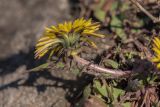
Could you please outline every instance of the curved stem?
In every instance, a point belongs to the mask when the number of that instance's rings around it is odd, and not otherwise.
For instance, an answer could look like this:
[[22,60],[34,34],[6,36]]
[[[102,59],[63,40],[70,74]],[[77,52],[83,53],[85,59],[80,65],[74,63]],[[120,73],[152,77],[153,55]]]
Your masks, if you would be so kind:
[[127,76],[131,74],[131,71],[126,71],[116,70],[105,68],[102,67],[95,64],[92,64],[88,61],[80,57],[75,55],[74,57],[73,55],[73,58],[75,61],[83,66],[85,66],[85,65],[89,67],[87,68],[97,71],[99,73],[106,73],[111,75],[112,76],[118,77]]

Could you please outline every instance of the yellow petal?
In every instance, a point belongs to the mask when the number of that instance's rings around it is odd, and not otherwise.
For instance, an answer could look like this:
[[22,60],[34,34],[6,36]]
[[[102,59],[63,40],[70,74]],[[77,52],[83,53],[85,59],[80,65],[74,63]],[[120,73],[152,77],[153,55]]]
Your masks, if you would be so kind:
[[60,43],[61,41],[57,39],[55,39],[54,42],[49,43],[44,45],[40,47],[37,47],[36,51],[34,51],[38,54],[47,49],[51,46],[57,43]]
[[[88,36],[101,37],[101,38],[105,37],[105,36],[101,34],[95,33],[98,29],[99,31],[100,24],[96,22],[94,23],[92,23],[92,19],[86,20],[82,17],[83,18],[78,19],[73,22],[64,22],[63,24],[59,24],[56,26],[47,27],[42,37],[39,39],[37,45],[36,43],[36,47],[35,56],[40,58],[41,57],[45,55],[50,49],[52,54],[53,53],[56,52],[58,55],[63,54],[65,54],[64,51],[65,48],[73,48],[77,47],[72,45],[78,45],[77,43],[81,42],[80,38],[84,38],[83,37],[88,39],[87,42],[85,39],[84,42],[86,42],[90,45],[95,48],[97,47],[95,43],[89,39],[87,38]],[[157,41],[155,38],[154,42],[156,43],[154,48],[157,48]],[[159,49],[154,49],[155,51],[155,53],[160,53],[158,50]],[[73,35],[71,34],[69,33],[73,33]],[[85,36],[86,34],[87,36]],[[52,55],[51,53],[50,55]],[[51,50],[52,49],[54,50]]]
[[157,53],[155,54],[159,54],[160,56],[160,50],[157,48],[152,48],[153,51]]
[[83,31],[83,27],[79,27],[75,29],[74,30],[75,33],[79,33],[81,31],[82,32]]
[[85,25],[86,27],[91,25],[91,20],[93,19],[89,19],[89,20],[85,22]]
[[47,37],[42,37],[38,40],[39,42],[47,40],[51,39],[50,38],[46,36]]
[[160,62],[160,59],[156,57],[155,57],[151,59],[151,61],[157,63],[155,62]]
[[49,40],[37,43],[36,46],[37,47],[48,44],[49,43],[54,42],[54,39],[50,39],[52,40]]
[[97,48],[97,45],[92,41],[88,40],[88,42],[87,40],[88,44],[95,48]]
[[160,49],[160,41],[158,37],[155,37],[153,41],[156,46]]
[[68,22],[67,27],[68,32],[71,32],[72,28],[72,22]]
[[160,63],[158,63],[157,66],[158,69],[160,69]]
[[87,33],[83,33],[89,36],[99,37],[100,38],[104,38],[105,36],[105,35],[93,33],[91,33],[85,32]]
[[39,54],[35,54],[35,59],[38,58],[39,59],[45,55],[48,51],[49,50],[45,50]]
[[51,26],[52,27],[50,28],[56,32],[58,32],[59,31],[57,27],[53,26]]

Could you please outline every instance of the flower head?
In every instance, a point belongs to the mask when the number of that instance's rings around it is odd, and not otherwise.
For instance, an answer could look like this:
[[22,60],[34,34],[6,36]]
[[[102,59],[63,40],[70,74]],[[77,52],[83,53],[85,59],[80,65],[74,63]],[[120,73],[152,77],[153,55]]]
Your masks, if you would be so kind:
[[101,38],[105,36],[97,33],[95,33],[98,29],[99,31],[100,24],[96,22],[94,23],[93,24],[91,19],[87,20],[86,20],[82,18],[80,19],[78,19],[73,22],[66,22],[62,24],[58,24],[57,26],[52,26],[46,29],[43,35],[38,41],[36,45],[35,58],[40,58],[46,54],[49,53],[50,56],[55,55],[59,57],[63,57],[67,55],[67,56],[72,55],[77,53],[76,51],[81,47],[83,43],[86,43],[91,46],[95,48],[96,48],[96,44],[91,40],[90,41],[89,36],[98,37],[100,37]]
[[155,37],[153,41],[153,46],[152,50],[155,52],[155,56],[152,58],[152,62],[158,63],[157,64],[157,68],[160,69],[160,39],[157,37]]

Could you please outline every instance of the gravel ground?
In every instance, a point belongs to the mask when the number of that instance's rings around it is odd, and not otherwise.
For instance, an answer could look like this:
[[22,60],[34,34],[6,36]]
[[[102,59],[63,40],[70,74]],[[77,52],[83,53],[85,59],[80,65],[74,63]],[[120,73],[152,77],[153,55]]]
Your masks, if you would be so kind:
[[75,80],[75,76],[64,70],[54,69],[56,70],[51,72],[47,71],[43,72],[27,73],[27,70],[34,67],[44,61],[35,61],[33,52],[36,39],[40,37],[43,31],[45,26],[49,26],[49,25],[58,23],[71,18],[69,8],[70,3],[66,0],[9,0],[11,1],[5,0],[0,0],[0,51],[1,49],[0,56],[0,107],[67,107],[70,105],[68,101],[67,93],[76,91],[75,87],[78,85]]

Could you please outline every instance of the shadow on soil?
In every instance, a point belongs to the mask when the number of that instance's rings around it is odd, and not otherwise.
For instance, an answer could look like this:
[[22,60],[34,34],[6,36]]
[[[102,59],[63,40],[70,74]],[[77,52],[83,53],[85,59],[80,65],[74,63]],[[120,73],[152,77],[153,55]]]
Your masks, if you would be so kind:
[[[51,72],[47,71],[35,72],[26,72],[23,77],[16,77],[16,79],[6,84],[4,84],[0,85],[0,91],[2,91],[9,88],[16,88],[18,89],[20,87],[32,87],[36,88],[38,93],[45,92],[45,91],[47,88],[48,87],[52,87],[61,88],[67,91],[66,96],[65,96],[68,101],[72,103],[74,102],[75,96],[76,98],[79,94],[80,96],[81,91],[88,83],[92,81],[92,77],[89,75],[85,74],[79,77],[77,77],[77,80],[68,80],[52,75]],[[35,68],[34,67],[39,65],[43,63],[44,61],[44,59],[35,62],[34,57],[34,49],[32,49],[28,52],[30,53],[24,53],[20,52],[19,54],[15,55],[13,55],[5,59],[1,59],[0,62],[0,67],[1,71],[0,74],[0,78],[5,78],[5,76],[9,75],[13,75],[11,74],[16,73],[18,72],[15,72],[17,68],[23,65],[24,65],[28,68],[27,69]],[[43,83],[45,84],[37,84],[36,81],[40,78],[44,78],[46,80],[50,80],[54,82],[50,84]]]

